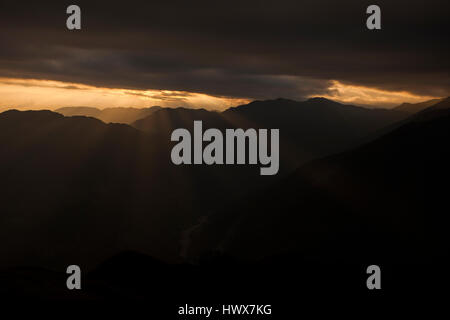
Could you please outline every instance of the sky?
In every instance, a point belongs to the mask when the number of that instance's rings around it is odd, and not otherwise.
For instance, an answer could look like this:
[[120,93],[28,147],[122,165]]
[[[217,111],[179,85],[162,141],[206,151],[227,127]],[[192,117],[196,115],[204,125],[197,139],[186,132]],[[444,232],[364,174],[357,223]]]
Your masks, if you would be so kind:
[[[403,102],[417,102],[450,95],[448,23],[449,2],[441,0],[415,1],[377,1],[382,13],[382,29],[371,31],[366,28],[366,8],[373,2],[352,0],[334,1],[330,0],[296,1],[277,0],[205,1],[130,1],[125,2],[101,1],[38,1],[31,3],[4,1],[0,3],[0,108],[55,108],[65,106],[115,107],[182,106],[222,109],[254,100],[285,98],[302,100],[315,96],[322,96],[346,103],[379,107],[392,107]],[[73,2],[82,8],[82,30],[69,32],[66,27],[66,8]]]

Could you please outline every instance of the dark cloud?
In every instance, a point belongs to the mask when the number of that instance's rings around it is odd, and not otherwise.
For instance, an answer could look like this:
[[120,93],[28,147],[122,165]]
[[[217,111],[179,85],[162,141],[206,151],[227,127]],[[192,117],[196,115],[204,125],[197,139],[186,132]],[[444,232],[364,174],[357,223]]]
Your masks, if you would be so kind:
[[382,9],[382,30],[370,31],[365,28],[365,9],[372,3],[368,1],[335,1],[329,0],[297,1],[169,1],[159,2],[149,0],[120,2],[76,1],[82,10],[82,30],[74,32],[65,29],[65,8],[73,3],[40,1],[32,4],[2,3],[0,9],[0,76],[25,77],[79,82],[99,86],[144,89],[161,89],[199,92],[222,96],[258,98],[286,97],[299,99],[310,94],[318,95],[328,93],[330,80],[335,79],[346,83],[365,85],[390,90],[404,90],[425,95],[448,95],[450,86],[449,69],[448,19],[449,1],[376,1]]

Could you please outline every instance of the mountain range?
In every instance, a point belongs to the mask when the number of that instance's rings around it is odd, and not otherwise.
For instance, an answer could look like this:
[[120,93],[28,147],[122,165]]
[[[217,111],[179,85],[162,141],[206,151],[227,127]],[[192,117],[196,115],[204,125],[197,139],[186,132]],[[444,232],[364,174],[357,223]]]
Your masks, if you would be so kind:
[[285,173],[289,172],[300,165],[315,158],[325,156],[347,148],[351,148],[362,142],[364,138],[380,129],[397,122],[409,116],[409,113],[380,109],[369,109],[342,104],[323,98],[314,98],[301,102],[284,99],[261,101],[256,101],[220,112],[209,111],[202,109],[191,109],[181,108],[173,109],[165,108],[157,111],[149,116],[134,122],[132,126],[149,134],[169,137],[171,132],[177,128],[185,128],[192,131],[194,120],[202,120],[205,128],[217,128],[223,130],[227,128],[256,128],[280,129],[281,134],[280,148],[283,152],[281,170]]
[[[58,268],[76,260],[90,268],[120,251],[136,250],[166,261],[179,261],[186,256],[193,257],[219,249],[237,256],[258,257],[291,250],[322,255],[325,247],[331,253],[340,244],[367,241],[368,245],[375,245],[379,230],[386,231],[387,238],[397,241],[396,232],[405,221],[415,237],[421,226],[433,228],[432,238],[444,237],[433,221],[442,221],[433,212],[429,219],[423,213],[424,203],[418,201],[427,195],[426,200],[441,206],[441,191],[437,190],[438,174],[447,175],[445,146],[447,118],[443,113],[447,99],[424,111],[434,115],[422,121],[412,121],[409,114],[397,111],[364,109],[340,104],[320,97],[301,102],[282,99],[255,102],[220,112],[185,109],[159,109],[130,125],[106,123],[92,117],[78,116],[67,117],[51,111],[7,111],[0,114],[0,170],[2,199],[0,265],[36,265]],[[191,128],[193,120],[202,120],[205,127],[280,128],[282,169],[277,177],[261,177],[255,166],[175,166],[170,162],[171,130],[178,127]],[[359,146],[365,136],[405,120],[399,128],[364,146]],[[428,168],[433,175],[424,176],[422,168]],[[370,242],[366,237],[372,233],[377,234]],[[355,238],[348,237],[350,230],[354,231]],[[372,219],[381,221],[371,226]],[[429,192],[419,193],[430,186]],[[349,246],[346,254],[353,252]]]
[[354,149],[315,161],[303,166],[287,177],[261,192],[254,193],[222,209],[221,213],[214,215],[192,234],[191,249],[192,256],[200,256],[202,251],[219,251],[246,259],[260,259],[266,256],[294,252],[308,259],[328,259],[342,261],[413,261],[423,263],[448,258],[448,227],[449,223],[446,185],[450,178],[450,152],[447,147],[450,136],[450,99],[446,98],[437,104],[422,111],[379,139]]
[[414,103],[416,104],[410,103],[404,103],[394,108],[393,110],[402,112],[406,112],[412,114],[417,113],[430,107],[442,101],[444,99],[434,99],[426,101],[419,103]]
[[82,116],[93,117],[101,120],[106,123],[123,123],[128,124],[132,123],[137,120],[145,117],[150,115],[157,110],[161,109],[161,107],[155,106],[154,107],[144,108],[126,108],[120,107],[100,109],[91,107],[65,107],[56,109],[55,112],[62,114],[65,116]]

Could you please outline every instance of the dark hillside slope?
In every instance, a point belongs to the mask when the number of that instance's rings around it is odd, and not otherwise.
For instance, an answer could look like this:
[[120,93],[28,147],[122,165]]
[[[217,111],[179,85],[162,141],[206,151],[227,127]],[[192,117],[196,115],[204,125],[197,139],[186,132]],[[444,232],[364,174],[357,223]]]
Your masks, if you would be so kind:
[[280,129],[280,157],[282,161],[280,172],[284,174],[289,173],[300,165],[315,158],[332,154],[358,145],[364,137],[373,132],[402,119],[408,115],[407,113],[377,109],[367,109],[359,107],[343,105],[333,101],[322,98],[314,98],[303,102],[299,102],[285,99],[257,101],[221,112],[212,112],[201,109],[197,110],[181,108],[175,109],[164,109],[156,112],[146,118],[137,121],[132,125],[140,130],[155,134],[162,134],[168,136],[175,128],[185,128],[192,130],[194,120],[202,120],[204,128],[217,128],[223,130],[230,128]]
[[[279,253],[294,252],[304,257],[353,261],[371,258],[389,259],[393,260],[405,258],[425,262],[449,254],[449,205],[447,200],[450,156],[448,145],[450,138],[450,116],[437,114],[429,120],[414,121],[373,142],[354,150],[313,162],[301,168],[289,177],[263,192],[258,192],[226,208],[197,232],[191,254],[217,248],[237,256],[258,258]],[[214,243],[213,247],[204,247],[204,243]]]
[[0,190],[1,198],[0,231],[0,265],[19,265],[58,266],[74,261],[91,266],[109,256],[124,250],[137,250],[168,261],[178,260],[181,231],[195,224],[200,216],[216,207],[218,203],[233,199],[243,191],[239,186],[259,183],[259,168],[246,166],[234,167],[174,166],[170,159],[171,142],[169,136],[157,137],[146,134],[127,125],[117,124],[106,124],[94,118],[78,117],[67,117],[48,111],[8,111],[0,115]]

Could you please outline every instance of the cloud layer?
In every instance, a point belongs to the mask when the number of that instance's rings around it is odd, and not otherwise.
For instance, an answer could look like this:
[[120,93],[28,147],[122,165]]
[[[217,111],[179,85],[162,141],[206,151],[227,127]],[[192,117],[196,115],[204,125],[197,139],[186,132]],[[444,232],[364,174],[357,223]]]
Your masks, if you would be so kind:
[[82,31],[68,31],[65,26],[67,2],[41,1],[29,5],[2,3],[0,9],[0,77],[47,79],[101,87],[146,90],[172,90],[207,94],[222,97],[261,99],[281,97],[300,99],[313,95],[333,96],[333,87],[336,80],[343,84],[369,87],[391,91],[406,91],[421,96],[446,96],[450,90],[447,23],[448,1],[377,1],[382,10],[382,30],[370,31],[365,28],[367,1],[333,1],[329,0],[299,1],[163,1],[130,1],[115,3],[108,1],[76,1],[82,10]]

